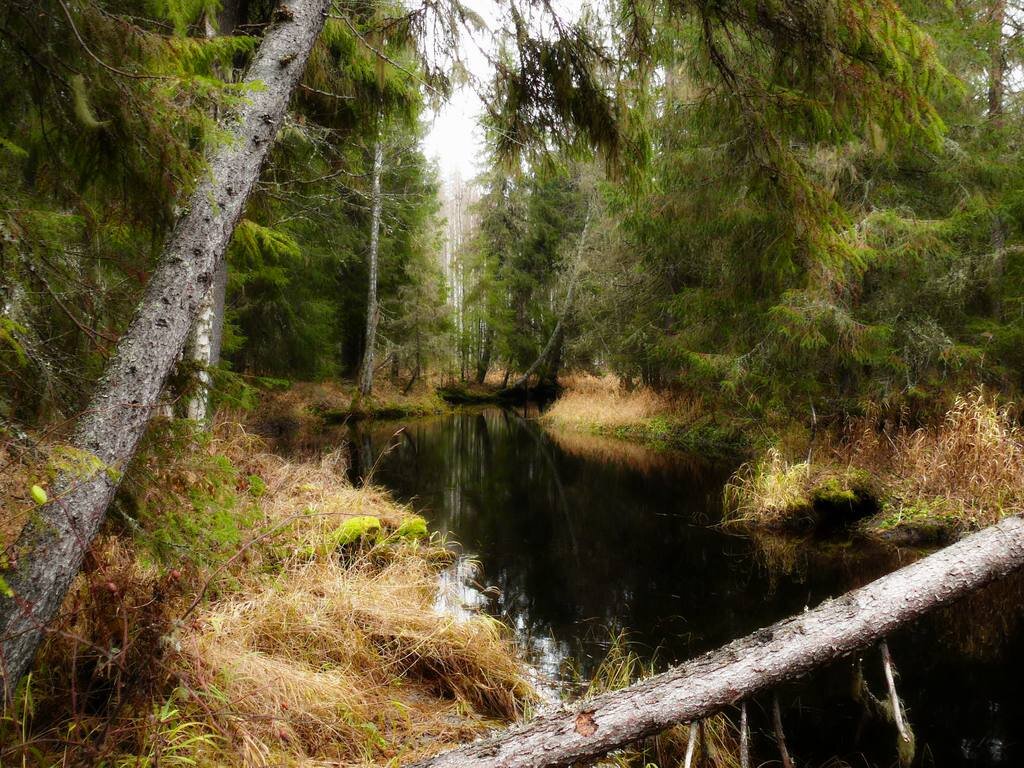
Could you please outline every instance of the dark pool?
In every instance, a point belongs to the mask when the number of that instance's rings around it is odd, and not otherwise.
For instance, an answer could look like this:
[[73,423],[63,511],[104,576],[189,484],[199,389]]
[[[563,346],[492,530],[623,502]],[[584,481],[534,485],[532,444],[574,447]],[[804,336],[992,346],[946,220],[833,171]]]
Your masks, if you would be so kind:
[[[406,423],[354,427],[350,433],[353,478],[366,475],[412,504],[480,566],[461,596],[513,625],[536,666],[565,683],[588,677],[607,652],[610,637],[625,630],[636,652],[660,667],[680,661],[843,592],[914,559],[917,554],[840,542],[806,542],[732,535],[719,528],[723,484],[735,466],[583,435],[548,432],[529,416],[511,410],[485,409]],[[1019,620],[1024,611],[1024,581],[1013,578],[890,639],[918,746],[916,765],[957,766],[1017,765],[1024,763],[1024,631]],[[895,737],[890,726],[866,719],[851,695],[851,662],[843,661],[781,691],[790,748],[802,765],[821,765],[835,756],[851,766],[896,764]],[[864,654],[865,669],[877,695],[883,693],[876,652]],[[767,730],[766,701],[758,702],[751,717],[756,728]],[[756,735],[762,759],[775,760],[768,735]]]

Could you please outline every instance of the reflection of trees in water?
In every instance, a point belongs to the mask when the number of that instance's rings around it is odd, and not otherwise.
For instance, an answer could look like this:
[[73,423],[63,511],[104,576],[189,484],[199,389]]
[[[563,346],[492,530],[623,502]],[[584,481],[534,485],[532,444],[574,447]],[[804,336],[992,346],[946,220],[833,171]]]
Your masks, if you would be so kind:
[[703,602],[708,565],[703,541],[695,541],[692,517],[718,503],[721,477],[706,477],[687,466],[654,479],[632,466],[568,453],[533,422],[506,411],[465,412],[445,420],[408,425],[420,453],[415,462],[402,446],[383,464],[380,478],[406,498],[416,493],[436,528],[472,544],[471,552],[485,564],[485,580],[502,592],[491,608],[540,646],[554,641],[560,658],[566,654],[599,656],[611,628],[634,627],[637,641],[652,650],[668,636],[685,645],[690,626],[680,618],[679,595],[691,603]]
[[655,478],[676,475],[682,470],[699,476],[709,469],[709,461],[695,454],[671,450],[657,450],[626,440],[557,428],[544,429],[548,439],[557,445],[562,452],[583,459],[625,466],[647,477]]
[[766,577],[770,593],[782,584],[821,582],[823,574],[829,574],[829,581],[844,585],[844,590],[858,587],[898,568],[909,564],[921,556],[919,552],[899,549],[883,544],[866,541],[852,541],[848,539],[816,539],[810,535],[798,535],[768,531],[755,531],[735,535],[750,540],[753,559]]
[[1024,573],[1018,572],[973,593],[954,605],[943,609],[924,620],[930,627],[934,642],[942,647],[976,661],[998,661],[1004,656],[1008,643],[1018,638],[1024,619]]

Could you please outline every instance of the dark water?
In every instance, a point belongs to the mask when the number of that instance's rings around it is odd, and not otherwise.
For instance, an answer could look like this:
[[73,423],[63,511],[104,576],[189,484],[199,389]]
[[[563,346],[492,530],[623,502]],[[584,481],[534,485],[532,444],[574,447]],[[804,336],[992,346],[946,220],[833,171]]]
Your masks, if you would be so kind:
[[[709,464],[684,455],[656,453],[616,441],[548,432],[513,411],[490,409],[397,425],[363,427],[351,434],[354,476],[362,476],[373,466],[373,480],[411,504],[479,563],[474,587],[461,591],[464,602],[477,603],[515,628],[537,667],[562,680],[589,676],[606,653],[611,635],[625,629],[636,651],[659,667],[693,656],[868,581],[917,557],[913,553],[833,542],[796,545],[791,541],[731,536],[718,527],[723,485],[734,466]],[[900,689],[918,738],[917,765],[982,766],[1024,765],[1024,629],[1020,624],[1024,583],[1013,578],[898,635],[890,643],[901,678]],[[895,737],[890,726],[866,719],[851,697],[851,662],[845,660],[781,691],[790,746],[803,765],[821,765],[835,755],[852,766],[896,764]],[[876,652],[864,654],[865,671],[876,695],[884,693]],[[755,728],[767,729],[766,700],[758,702],[751,717]],[[763,733],[756,738],[764,760],[777,758]]]

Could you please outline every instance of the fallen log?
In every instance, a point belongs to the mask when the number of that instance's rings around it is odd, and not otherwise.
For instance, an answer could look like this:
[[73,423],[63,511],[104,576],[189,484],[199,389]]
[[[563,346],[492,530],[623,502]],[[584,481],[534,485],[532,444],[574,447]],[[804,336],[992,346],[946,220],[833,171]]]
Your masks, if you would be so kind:
[[565,765],[601,756],[616,748],[684,722],[694,722],[868,646],[923,615],[1024,566],[1024,519],[1013,516],[919,561],[862,587],[642,682],[539,717],[523,725],[416,764],[415,768],[530,768]]
[[63,473],[53,484],[52,500],[34,512],[20,534],[8,566],[2,574],[13,594],[0,597],[0,671],[3,693],[8,698],[30,664],[47,625],[54,618],[104,518],[106,510],[156,408],[167,377],[186,342],[253,187],[327,16],[330,0],[295,0],[279,7],[246,75],[246,102],[226,129],[230,135],[209,159],[209,175],[198,184],[169,237],[132,322],[121,339],[70,444],[83,470]]

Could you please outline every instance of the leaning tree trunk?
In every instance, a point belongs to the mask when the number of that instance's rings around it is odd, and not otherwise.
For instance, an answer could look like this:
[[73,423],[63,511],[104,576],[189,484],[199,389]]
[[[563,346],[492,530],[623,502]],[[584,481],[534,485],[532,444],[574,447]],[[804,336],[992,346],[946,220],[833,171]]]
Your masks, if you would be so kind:
[[565,322],[573,307],[576,288],[582,267],[581,263],[582,253],[590,222],[591,213],[588,208],[587,216],[580,234],[577,249],[576,263],[569,287],[563,311],[558,320],[554,329],[545,346],[535,360],[517,381],[513,385],[514,390],[525,387],[529,379],[551,355],[557,344],[561,343]]
[[359,380],[359,392],[364,396],[370,394],[373,386],[376,333],[379,319],[378,292],[379,233],[380,229],[382,201],[381,190],[381,178],[383,158],[383,148],[378,126],[378,134],[374,150],[373,172],[371,200],[372,210],[370,240],[367,315],[364,355]]
[[1011,517],[913,564],[839,597],[640,683],[549,714],[495,736],[418,763],[413,768],[534,768],[566,765],[598,757],[614,749],[683,722],[693,722],[866,647],[926,613],[1024,566],[1024,518]]
[[229,129],[232,135],[211,157],[207,176],[199,183],[167,241],[160,260],[130,326],[121,339],[71,442],[83,471],[64,474],[53,483],[53,500],[32,513],[13,550],[16,555],[2,574],[13,592],[13,597],[0,597],[0,668],[7,697],[30,664],[47,625],[54,618],[115,493],[120,478],[134,454],[155,409],[164,383],[182,349],[276,134],[328,12],[331,0],[293,0],[280,8],[249,69],[246,82],[254,85]]

